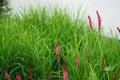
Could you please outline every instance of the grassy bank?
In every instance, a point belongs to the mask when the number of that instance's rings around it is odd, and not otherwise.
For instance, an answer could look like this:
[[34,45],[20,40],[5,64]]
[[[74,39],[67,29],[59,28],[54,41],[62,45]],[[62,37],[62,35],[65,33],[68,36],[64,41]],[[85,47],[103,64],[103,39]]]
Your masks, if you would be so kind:
[[[26,14],[22,14],[23,18],[20,18],[16,16],[12,17],[9,17],[1,20],[0,27],[0,76],[0,80],[5,80],[4,70],[6,70],[10,76],[12,80],[16,80],[16,75],[14,74],[18,73],[21,76],[23,80],[27,80],[30,79],[30,68],[32,71],[32,76],[34,80],[63,80],[63,74],[64,68],[62,67],[66,67],[66,72],[67,70],[69,80],[102,80],[100,79],[107,80],[112,80],[113,78],[120,66],[120,45],[117,39],[112,39],[110,40],[102,36],[101,36],[100,32],[103,32],[101,31],[91,31],[87,22],[77,18],[73,20],[65,11],[55,10],[51,13],[50,13],[44,9],[42,9],[38,11],[31,11]],[[60,46],[60,58],[58,61],[58,57],[56,53],[56,44],[58,47],[58,51]],[[76,58],[79,62],[78,61],[79,66],[76,65]],[[64,62],[65,60],[66,64],[65,66]]]

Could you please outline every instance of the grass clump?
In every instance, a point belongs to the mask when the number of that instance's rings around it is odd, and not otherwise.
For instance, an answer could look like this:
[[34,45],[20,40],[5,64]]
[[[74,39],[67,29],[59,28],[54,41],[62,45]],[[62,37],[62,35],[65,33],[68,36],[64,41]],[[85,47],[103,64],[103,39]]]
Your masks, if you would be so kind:
[[[34,80],[63,80],[63,72],[65,71],[68,73],[64,75],[66,76],[67,75],[69,80],[81,80],[79,79],[88,80],[109,80],[113,79],[114,75],[116,71],[120,66],[120,45],[117,39],[109,39],[105,37],[101,36],[100,31],[91,31],[87,22],[77,18],[73,19],[70,15],[68,15],[66,11],[62,11],[56,9],[51,13],[45,9],[41,9],[38,11],[32,10],[28,13],[26,14],[22,14],[22,18],[15,16],[9,17],[1,20],[0,25],[0,76],[0,80],[1,80],[5,79],[4,72],[4,68],[8,72],[12,80],[16,80],[16,78],[15,74],[18,73],[21,77],[23,80],[27,80],[30,79],[29,68],[31,68],[32,72],[32,76]],[[56,45],[59,44],[59,50],[60,59],[58,60],[56,53]],[[79,67],[76,66],[76,55],[78,61]]]

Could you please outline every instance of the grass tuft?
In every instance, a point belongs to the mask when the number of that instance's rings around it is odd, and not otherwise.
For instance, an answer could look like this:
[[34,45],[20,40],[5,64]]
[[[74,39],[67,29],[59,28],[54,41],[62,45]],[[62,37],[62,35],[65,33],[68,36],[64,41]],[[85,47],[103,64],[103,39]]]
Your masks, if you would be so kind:
[[[34,80],[63,80],[63,69],[62,65],[63,61],[66,61],[66,70],[65,70],[69,79],[70,80],[76,80],[80,79],[87,80],[101,80],[104,76],[104,80],[109,80],[113,79],[114,76],[116,71],[120,66],[120,44],[117,39],[109,39],[101,35],[99,31],[93,30],[95,31],[91,31],[87,22],[77,18],[73,19],[70,15],[68,15],[66,11],[58,10],[56,9],[51,12],[47,11],[44,7],[44,9],[37,10],[30,10],[30,12],[25,14],[22,14],[22,18],[18,17],[19,16],[14,16],[1,19],[0,26],[0,76],[0,80],[1,80],[5,79],[4,70],[2,69],[6,69],[9,74],[11,78],[11,80],[16,80],[15,72],[16,73],[17,71],[23,80],[27,80],[30,79],[30,75],[29,66],[32,71],[31,75]],[[56,55],[56,44],[57,44],[59,43],[60,48],[60,52],[58,58]],[[76,64],[75,59],[76,55],[79,60],[80,66],[80,71],[76,66]],[[120,75],[119,77],[117,73],[117,78],[120,78]],[[103,57],[104,54],[104,59]],[[59,62],[58,60],[59,57]]]

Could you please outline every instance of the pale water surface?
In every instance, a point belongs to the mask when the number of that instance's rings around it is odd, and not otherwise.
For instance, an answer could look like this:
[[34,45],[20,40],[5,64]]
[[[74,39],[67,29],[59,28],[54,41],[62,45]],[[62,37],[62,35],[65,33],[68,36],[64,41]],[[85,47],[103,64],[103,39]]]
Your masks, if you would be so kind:
[[[9,0],[9,5],[12,9],[13,7],[13,13],[15,14],[17,13],[18,15],[21,10],[22,12],[22,9],[29,9],[30,7],[31,6],[35,8],[40,5],[40,6],[44,6],[48,8],[51,6],[51,8],[58,7],[63,8],[61,9],[68,8],[66,9],[70,10],[70,14],[74,16],[78,15],[77,14],[77,11],[79,10],[83,11],[81,13],[82,15],[83,13],[85,18],[87,19],[87,17],[89,14],[97,25],[97,21],[96,10],[98,10],[102,18],[102,26],[104,31],[105,36],[112,37],[115,37],[117,33],[117,35],[120,40],[120,32],[119,34],[116,28],[116,27],[120,27],[120,9],[119,9],[120,7],[119,2],[120,4],[120,0]],[[111,34],[111,30],[113,34],[113,36]],[[84,12],[85,10],[86,14],[85,15]],[[82,9],[81,7],[82,5]]]

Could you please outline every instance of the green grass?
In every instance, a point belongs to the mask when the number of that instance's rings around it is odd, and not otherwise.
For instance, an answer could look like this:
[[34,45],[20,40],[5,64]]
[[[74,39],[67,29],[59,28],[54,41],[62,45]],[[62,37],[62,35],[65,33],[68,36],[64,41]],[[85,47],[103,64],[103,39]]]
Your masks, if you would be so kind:
[[[120,66],[120,44],[117,39],[109,39],[100,35],[101,32],[95,31],[90,31],[89,26],[86,21],[81,20],[83,19],[76,18],[74,19],[64,11],[56,9],[52,12],[50,12],[45,9],[41,9],[37,11],[33,10],[26,14],[22,14],[23,19],[17,16],[14,16],[1,19],[0,24],[0,80],[5,80],[4,69],[6,69],[9,74],[11,78],[11,80],[16,80],[15,76],[16,72],[19,73],[23,80],[28,80],[29,78],[29,67],[31,67],[33,75],[33,79],[36,80],[49,80],[51,75],[53,79],[54,80],[63,80],[63,76],[62,74],[63,70],[62,68],[62,64],[65,59],[66,63],[66,69],[68,73],[69,79],[70,80],[112,80],[116,72],[116,71]],[[57,42],[60,46],[60,62],[58,62],[56,54],[56,46]],[[80,70],[78,69],[76,65],[75,60],[77,54],[80,62]],[[88,44],[88,61],[86,58],[86,47]],[[104,65],[104,73],[102,73],[102,65]],[[118,77],[120,80],[120,75]]]

